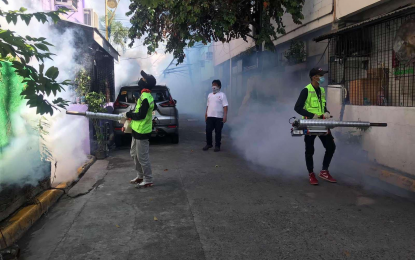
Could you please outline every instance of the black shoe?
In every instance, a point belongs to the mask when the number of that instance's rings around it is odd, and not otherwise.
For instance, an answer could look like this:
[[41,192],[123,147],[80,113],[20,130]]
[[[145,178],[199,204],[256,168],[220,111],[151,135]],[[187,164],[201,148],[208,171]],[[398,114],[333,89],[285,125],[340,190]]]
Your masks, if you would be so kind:
[[203,149],[203,151],[207,151],[209,149],[213,147],[212,145],[206,145]]
[[214,152],[219,152],[220,151],[220,147],[218,147],[216,146],[214,150]]

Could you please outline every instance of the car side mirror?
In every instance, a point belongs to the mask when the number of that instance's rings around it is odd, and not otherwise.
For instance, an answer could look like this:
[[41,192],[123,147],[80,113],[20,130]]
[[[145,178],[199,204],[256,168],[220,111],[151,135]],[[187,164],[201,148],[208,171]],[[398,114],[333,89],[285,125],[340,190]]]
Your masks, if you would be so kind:
[[174,103],[177,104],[177,100],[174,99]]

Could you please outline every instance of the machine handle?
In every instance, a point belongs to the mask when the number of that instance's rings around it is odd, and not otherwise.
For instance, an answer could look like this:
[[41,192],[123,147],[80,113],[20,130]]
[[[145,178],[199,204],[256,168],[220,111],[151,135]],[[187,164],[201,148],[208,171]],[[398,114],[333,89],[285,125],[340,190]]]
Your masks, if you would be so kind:
[[370,126],[379,127],[387,127],[387,123],[370,123]]

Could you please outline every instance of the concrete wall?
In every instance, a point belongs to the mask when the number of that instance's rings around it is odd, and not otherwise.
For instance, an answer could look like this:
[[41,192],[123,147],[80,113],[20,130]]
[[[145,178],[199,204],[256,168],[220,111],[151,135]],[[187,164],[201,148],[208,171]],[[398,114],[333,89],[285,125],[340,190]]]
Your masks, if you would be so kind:
[[[300,25],[294,23],[290,14],[283,15],[283,24],[285,25],[286,35],[278,35],[278,39],[273,42],[277,45],[291,40],[300,36],[317,30],[331,24],[337,20],[347,20],[351,16],[356,16],[352,20],[360,21],[365,20],[378,15],[392,11],[402,6],[410,3],[414,3],[414,0],[354,0],[306,0],[303,9],[304,18]],[[241,39],[237,39],[228,44],[214,43],[214,66],[220,64],[229,59],[254,46],[253,40],[249,39],[248,43]],[[378,6],[380,8],[372,8]],[[273,22],[275,27],[275,22]]]
[[[315,30],[320,28],[333,22],[333,17],[332,13],[334,9],[333,0],[307,0],[304,5],[303,10],[304,19],[300,25],[294,23],[291,15],[287,14],[283,15],[283,24],[285,25],[286,35],[278,35],[279,38],[273,44],[277,45],[287,41],[288,41],[301,35]],[[274,21],[275,28],[276,26]]]
[[[351,7],[348,5],[349,1],[347,3],[343,3],[344,7],[349,9],[347,9],[336,7],[336,14],[340,12],[341,17],[335,16],[338,21],[338,19],[346,21],[364,21],[383,14],[388,13],[410,4],[415,4],[415,0],[401,0],[397,1],[387,0],[383,0],[381,1],[376,1],[376,4],[366,6],[356,12],[349,14],[349,10]],[[345,0],[337,0],[337,7],[341,1],[346,2]],[[369,2],[375,2],[374,0]],[[356,0],[351,0],[354,2]],[[361,2],[360,0],[356,2]]]
[[239,39],[233,40],[229,43],[224,43],[217,42],[212,44],[213,48],[214,56],[214,67],[245,51],[254,46],[254,43],[251,38],[247,38],[248,42],[246,42],[242,39]]
[[[334,19],[332,13],[334,9],[333,0],[306,0],[303,9],[304,20],[302,21],[302,25],[295,24],[292,19],[291,15],[285,14],[283,17],[283,24],[285,25],[286,35],[278,35],[278,39],[273,42],[277,45],[288,41],[292,39],[319,29],[332,23]],[[214,43],[214,64],[215,66],[241,53],[254,46],[253,40],[249,38],[247,43],[241,39],[231,41],[230,44]],[[275,27],[276,27],[275,21],[273,22]]]
[[[388,0],[336,0],[336,9],[335,7],[336,13],[336,19],[340,19],[345,18],[345,17],[356,13],[356,12],[360,12],[375,5],[379,4],[390,1]],[[395,0],[395,2],[399,2],[401,0]]]
[[[362,136],[362,149],[366,151],[369,159],[382,165],[402,171],[415,176],[415,162],[414,158],[415,150],[415,135],[412,130],[415,129],[415,108],[411,107],[390,107],[368,106],[359,106],[345,105],[343,120],[348,121],[360,121],[383,122],[388,123],[388,128],[373,128],[366,132],[358,132],[353,133]],[[328,101],[327,105],[331,113],[337,121],[340,117],[341,105],[341,88],[327,88],[327,95]],[[334,131],[343,133],[357,131],[354,129],[343,129]]]

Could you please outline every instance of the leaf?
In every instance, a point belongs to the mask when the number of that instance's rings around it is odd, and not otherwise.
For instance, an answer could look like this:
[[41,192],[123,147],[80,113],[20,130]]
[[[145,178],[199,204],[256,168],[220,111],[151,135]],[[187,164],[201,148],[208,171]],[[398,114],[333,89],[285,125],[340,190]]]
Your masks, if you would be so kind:
[[14,68],[19,69],[23,69],[23,67],[24,67],[22,63],[17,61],[13,61],[12,63]]
[[22,7],[18,10],[23,13],[23,12],[27,11],[27,9],[23,7]]
[[49,51],[49,49],[46,45],[41,43],[34,44],[36,47],[44,51]]
[[57,67],[56,69],[53,75],[52,74],[52,79],[55,80],[56,80],[59,75],[59,71]]
[[154,221],[158,221],[158,218],[154,216]]
[[54,76],[58,70],[56,67],[53,66],[51,67],[46,71],[45,75],[50,78],[53,78],[53,74]]
[[32,17],[32,15],[22,15],[24,14],[20,15],[20,18],[24,21],[25,21],[26,24],[29,25]]
[[17,23],[17,16],[12,16],[12,20],[15,26]]
[[12,19],[11,15],[8,15],[7,13],[6,18],[7,23],[9,23],[10,24],[12,20]]
[[21,95],[28,97],[30,97],[34,95],[35,95],[35,91],[34,88],[27,88],[21,92]]
[[42,74],[43,74],[44,69],[45,65],[44,64],[40,64],[39,67],[39,73]]
[[56,23],[61,20],[59,16],[54,13],[47,13],[48,16],[52,19],[54,23]]

